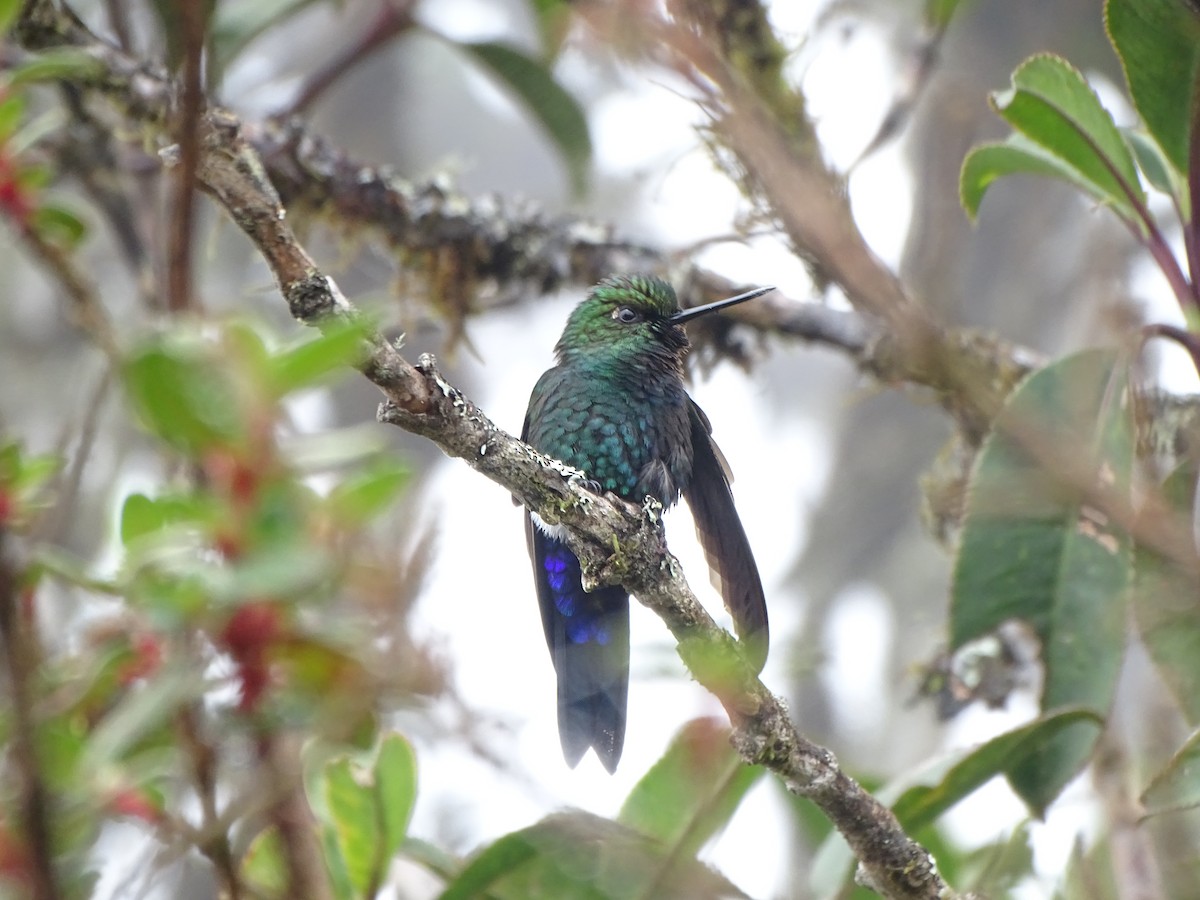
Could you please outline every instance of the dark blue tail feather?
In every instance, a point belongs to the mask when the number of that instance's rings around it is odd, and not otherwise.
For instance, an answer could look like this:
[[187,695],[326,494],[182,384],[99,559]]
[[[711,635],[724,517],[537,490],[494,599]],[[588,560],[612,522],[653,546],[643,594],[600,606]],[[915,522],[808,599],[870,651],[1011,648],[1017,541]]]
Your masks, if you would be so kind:
[[621,587],[604,587],[592,592],[583,591],[579,561],[564,543],[543,533],[530,522],[527,526],[543,624],[558,682],[558,721],[563,752],[568,765],[575,766],[590,746],[609,772],[614,771],[622,753],[626,719],[629,655],[629,596]]

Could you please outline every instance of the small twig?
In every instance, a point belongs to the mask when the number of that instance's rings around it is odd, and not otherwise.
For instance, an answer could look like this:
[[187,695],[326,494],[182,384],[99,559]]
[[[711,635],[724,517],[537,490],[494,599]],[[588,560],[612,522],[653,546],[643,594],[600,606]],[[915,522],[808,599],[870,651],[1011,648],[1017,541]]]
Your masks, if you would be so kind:
[[74,256],[56,243],[44,237],[36,228],[27,224],[18,227],[21,239],[40,263],[48,276],[57,281],[71,304],[71,316],[77,325],[90,335],[97,345],[112,362],[119,360],[119,352],[113,327],[90,280],[78,268]]
[[1198,374],[1200,374],[1200,336],[1177,326],[1161,323],[1153,323],[1144,326],[1141,330],[1142,342],[1154,337],[1162,337],[1173,341],[1181,346],[1189,355]]
[[287,861],[289,880],[286,896],[300,900],[327,900],[332,896],[314,821],[302,790],[301,766],[298,749],[292,742],[273,732],[263,731],[258,740],[258,756],[263,789],[274,799],[266,813],[277,830]]
[[201,710],[198,703],[191,703],[180,710],[176,719],[182,742],[191,759],[196,791],[201,803],[202,818],[198,834],[204,838],[195,843],[196,848],[209,859],[222,883],[225,895],[231,900],[238,900],[242,896],[241,883],[229,841],[229,829],[216,827],[219,817],[216,797],[217,783],[215,750],[201,735],[199,725]]
[[29,855],[28,877],[33,900],[57,900],[61,895],[54,868],[55,857],[51,826],[51,798],[41,770],[37,748],[37,716],[31,680],[38,666],[38,649],[30,618],[22,613],[20,577],[7,546],[7,529],[0,522],[0,642],[11,694],[12,713],[10,743],[11,756],[19,781],[19,818]]
[[412,28],[415,23],[412,14],[413,0],[383,0],[375,17],[361,37],[337,56],[308,80],[289,106],[277,114],[278,118],[287,119],[305,112],[341,78],[395,38]]
[[192,237],[194,217],[196,173],[199,162],[198,129],[204,102],[202,79],[202,59],[207,23],[207,5],[193,0],[177,0],[176,11],[179,16],[183,58],[181,75],[182,95],[175,126],[175,132],[178,149],[178,163],[175,175],[167,248],[167,308],[176,313],[195,308],[192,281]]

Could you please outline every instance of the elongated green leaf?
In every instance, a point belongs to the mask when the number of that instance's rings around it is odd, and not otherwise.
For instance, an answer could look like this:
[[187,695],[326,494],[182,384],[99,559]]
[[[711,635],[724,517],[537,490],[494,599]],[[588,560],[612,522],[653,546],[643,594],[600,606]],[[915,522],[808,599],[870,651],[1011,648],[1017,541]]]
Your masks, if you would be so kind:
[[1154,188],[1175,199],[1181,209],[1187,209],[1187,202],[1184,179],[1174,167],[1152,136],[1139,129],[1128,129],[1123,132],[1133,152],[1139,168],[1147,180]]
[[[1139,545],[1136,550],[1133,600],[1135,617],[1144,643],[1163,679],[1171,690],[1190,724],[1200,726],[1200,608],[1196,580],[1186,569],[1148,548]],[[1191,462],[1182,464],[1162,485],[1162,497],[1176,514],[1179,528],[1191,530],[1198,474],[1197,468]]]
[[48,50],[35,56],[17,66],[11,73],[11,84],[21,84],[72,78],[86,79],[101,72],[104,68],[101,62],[82,50],[73,48]]
[[9,93],[0,100],[0,142],[6,142],[16,131],[24,116],[26,107],[25,98],[22,93]]
[[22,5],[22,0],[0,0],[0,35],[4,34],[16,19]]
[[989,143],[974,146],[964,159],[960,175],[960,201],[971,220],[975,220],[984,195],[993,183],[1004,176],[1018,174],[1029,174],[1053,177],[1075,185],[1102,203],[1106,198],[1104,189],[1087,179],[1082,172],[1017,132],[1001,143]]
[[533,826],[502,837],[476,856],[442,894],[442,900],[466,900],[485,896],[515,900],[533,897],[573,898],[676,897],[745,897],[741,891],[714,871],[693,860],[667,858],[660,844],[618,823],[580,811],[553,814]]
[[622,807],[617,820],[687,856],[694,856],[710,838],[724,827],[747,792],[762,774],[762,768],[746,766],[729,744],[730,730],[711,719],[696,719],[686,724],[672,741],[666,752],[637,784]]
[[391,734],[383,739],[374,771],[375,789],[382,835],[381,851],[384,869],[405,838],[415,802],[417,789],[416,758],[412,746],[399,734]]
[[1081,74],[1063,59],[1050,55],[1038,55],[1028,59],[1013,73],[1011,89],[992,95],[992,102],[998,113],[1018,131],[1079,173],[1079,178],[1097,188],[1099,198],[1113,206],[1127,219],[1136,222],[1135,203],[1145,204],[1130,151],[1110,115]]
[[587,120],[580,106],[570,94],[558,84],[549,70],[540,63],[508,45],[490,42],[457,44],[496,78],[512,90],[541,125],[557,147],[567,167],[574,191],[578,194],[586,188],[592,150]]
[[74,212],[62,206],[48,203],[39,205],[33,214],[32,223],[42,237],[69,250],[75,250],[87,236],[87,226]]
[[355,776],[350,760],[343,758],[329,763],[325,768],[325,798],[338,852],[356,896],[364,896],[376,873],[380,838],[378,817],[373,786],[362,784]]
[[1148,814],[1195,808],[1200,805],[1200,731],[1196,731],[1163,769],[1153,779],[1142,795],[1142,802]]
[[934,784],[918,784],[906,789],[893,806],[893,811],[907,832],[912,833],[930,824],[947,810],[996,776],[1017,771],[1019,765],[1033,753],[1076,724],[1090,724],[1097,735],[1104,721],[1093,711],[1076,709],[1049,714],[1024,726],[997,736],[978,747],[950,757],[951,764]]
[[[1103,721],[1092,711],[1076,709],[1051,714],[993,738],[980,746],[959,750],[936,759],[872,791],[881,802],[890,804],[904,830],[911,835],[926,829],[942,814],[996,776],[1010,774],[1036,750],[1068,728],[1080,723],[1090,723],[1097,732]],[[852,882],[855,858],[841,833],[831,832],[823,840],[810,867],[808,885],[813,896],[835,896]],[[944,876],[949,877],[943,858],[935,854]]]
[[361,357],[367,324],[357,321],[347,321],[331,327],[315,338],[277,355],[271,360],[271,379],[276,393],[280,396],[321,381],[331,373],[346,369],[351,366]]
[[1183,0],[1108,0],[1105,6],[1106,30],[1121,62],[1134,104],[1143,121],[1177,171],[1188,172],[1189,131],[1200,72],[1200,16]]
[[[1084,491],[1064,478],[1066,466],[1090,485],[1092,477],[1107,490],[1127,490],[1133,443],[1125,372],[1114,351],[1094,350],[1072,356],[1031,375],[1014,393],[981,450],[969,493],[963,533],[952,584],[951,643],[955,649],[1013,619],[1026,621],[1040,637],[1045,674],[1041,704],[1044,711],[1080,706],[1105,714],[1111,701],[1124,644],[1124,602],[1132,566],[1129,539],[1088,503]],[[1008,775],[1015,790],[1038,816],[1089,758],[1097,730],[1086,722],[1067,727]],[[1048,455],[1056,465],[1045,466]]]

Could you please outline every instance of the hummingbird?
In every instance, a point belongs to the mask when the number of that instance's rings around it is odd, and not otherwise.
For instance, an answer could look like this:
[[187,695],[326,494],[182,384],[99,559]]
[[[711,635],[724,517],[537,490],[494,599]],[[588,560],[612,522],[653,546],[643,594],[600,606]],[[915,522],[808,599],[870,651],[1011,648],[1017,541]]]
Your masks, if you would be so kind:
[[[684,389],[684,360],[690,345],[683,323],[770,292],[771,286],[682,311],[672,286],[656,277],[610,276],[597,284],[571,314],[555,349],[557,364],[543,374],[532,391],[521,438],[536,449],[584,472],[593,487],[635,503],[651,497],[670,508],[683,495],[691,509],[700,541],[750,662],[761,672],[769,641],[765,598],[755,560],[733,502],[728,464],[712,437],[710,420]],[[609,773],[614,772],[622,753],[626,722],[629,658],[629,594],[618,584],[583,590],[580,562],[567,545],[563,526],[551,526],[527,510],[526,532],[546,640],[557,676],[557,710],[560,739],[565,760],[573,768],[591,747]]]

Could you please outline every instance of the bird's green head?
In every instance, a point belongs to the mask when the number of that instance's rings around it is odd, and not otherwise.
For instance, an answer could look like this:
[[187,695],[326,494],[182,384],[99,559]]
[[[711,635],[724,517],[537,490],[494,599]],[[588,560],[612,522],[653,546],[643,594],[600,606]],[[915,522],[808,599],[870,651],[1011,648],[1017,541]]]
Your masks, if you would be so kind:
[[661,279],[645,276],[611,276],[598,283],[571,314],[555,350],[561,363],[586,362],[610,363],[622,361],[657,360],[673,368],[680,368],[689,343],[682,325],[692,319],[713,313],[773,291],[773,287],[756,288],[733,297],[681,311],[673,288]]
[[572,312],[556,348],[560,361],[567,362],[593,358],[612,357],[635,358],[644,355],[681,358],[689,345],[685,330],[671,318],[681,311],[672,286],[661,279],[643,276],[610,276],[599,283]]

